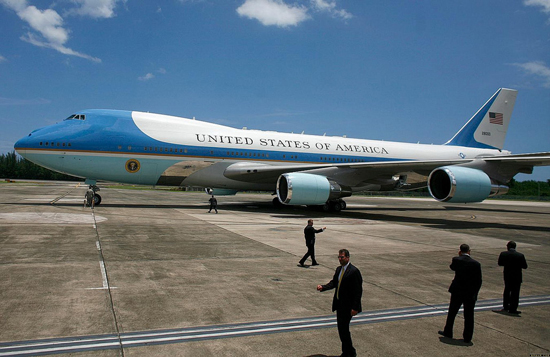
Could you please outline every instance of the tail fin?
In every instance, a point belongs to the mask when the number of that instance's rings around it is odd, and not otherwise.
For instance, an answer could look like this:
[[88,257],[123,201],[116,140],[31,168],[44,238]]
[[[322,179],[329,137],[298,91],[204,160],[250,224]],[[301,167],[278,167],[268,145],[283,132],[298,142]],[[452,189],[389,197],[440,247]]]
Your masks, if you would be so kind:
[[501,150],[503,147],[507,131],[517,94],[516,90],[501,88],[496,92],[458,132],[445,145],[465,146],[469,147],[497,149]]

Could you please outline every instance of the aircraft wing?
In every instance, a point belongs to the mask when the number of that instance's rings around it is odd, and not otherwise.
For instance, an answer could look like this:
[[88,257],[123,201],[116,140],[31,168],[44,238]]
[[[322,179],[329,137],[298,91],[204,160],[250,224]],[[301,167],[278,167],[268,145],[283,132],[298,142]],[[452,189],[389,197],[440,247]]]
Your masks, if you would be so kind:
[[397,175],[408,175],[407,183],[412,184],[425,181],[430,172],[439,167],[450,165],[468,164],[474,163],[470,166],[484,169],[485,165],[491,166],[487,170],[490,175],[494,172],[500,181],[507,181],[518,173],[531,173],[534,166],[541,166],[550,165],[550,152],[540,153],[496,156],[473,159],[408,161],[392,161],[361,163],[307,164],[290,164],[276,165],[257,162],[245,162],[232,164],[224,170],[224,176],[231,179],[247,182],[274,182],[281,174],[295,172],[305,172],[324,176],[334,179],[340,183],[353,187],[371,183],[377,184],[390,179]]
[[525,164],[533,166],[545,166],[550,165],[550,152],[543,152],[539,153],[521,154],[514,155],[510,155],[489,157],[483,159],[489,162],[500,162],[504,164]]
[[416,173],[427,177],[431,171],[437,167],[462,163],[467,163],[474,160],[469,159],[467,160],[438,160],[416,161],[394,161],[363,163],[315,164],[309,165],[305,164],[277,165],[266,164],[258,162],[246,162],[233,164],[226,168],[224,172],[224,176],[231,179],[247,182],[274,182],[281,174],[295,172],[305,172],[324,176],[332,178],[345,185],[356,186],[366,181],[382,179],[389,179],[393,176],[401,174]]

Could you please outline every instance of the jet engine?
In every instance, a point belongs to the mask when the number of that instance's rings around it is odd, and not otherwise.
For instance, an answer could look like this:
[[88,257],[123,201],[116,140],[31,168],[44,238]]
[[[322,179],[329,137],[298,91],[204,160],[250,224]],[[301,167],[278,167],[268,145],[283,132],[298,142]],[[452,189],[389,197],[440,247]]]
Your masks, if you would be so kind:
[[504,194],[508,192],[507,186],[493,184],[489,176],[483,171],[476,169],[458,166],[445,166],[433,170],[429,176],[428,181],[429,192],[433,198],[441,202],[465,203],[474,202],[480,202],[488,197],[498,195]]
[[282,203],[292,205],[323,205],[329,201],[336,200],[343,197],[351,196],[351,189],[323,176],[313,174],[301,173],[285,173],[278,178],[276,191],[278,198]]

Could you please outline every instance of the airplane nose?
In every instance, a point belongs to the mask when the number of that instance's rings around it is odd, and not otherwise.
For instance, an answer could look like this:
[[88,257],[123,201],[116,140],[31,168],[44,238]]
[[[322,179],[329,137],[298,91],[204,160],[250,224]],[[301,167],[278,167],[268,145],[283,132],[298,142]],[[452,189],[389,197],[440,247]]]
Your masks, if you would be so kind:
[[29,135],[25,137],[20,139],[14,144],[14,148],[17,153],[22,156],[25,157],[26,152],[25,148],[27,148],[28,147],[29,139],[31,135],[30,133]]

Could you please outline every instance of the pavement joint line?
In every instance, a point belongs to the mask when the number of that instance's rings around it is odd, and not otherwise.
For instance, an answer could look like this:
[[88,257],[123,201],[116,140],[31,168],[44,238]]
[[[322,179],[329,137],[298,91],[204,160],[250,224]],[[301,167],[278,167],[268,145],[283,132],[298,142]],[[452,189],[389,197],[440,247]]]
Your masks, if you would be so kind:
[[120,332],[119,325],[115,309],[114,308],[114,303],[108,278],[107,270],[105,265],[103,252],[102,250],[99,232],[96,221],[95,212],[92,205],[91,212],[94,223],[94,229],[96,233],[96,247],[98,251],[99,257],[99,262],[102,275],[103,285],[104,290],[107,292],[109,299],[111,311],[113,317],[116,330],[117,340],[117,345],[120,351],[121,356],[124,357],[124,351],[121,338],[120,337]]
[[[317,317],[220,325],[163,330],[122,333],[115,335],[86,336],[4,343],[0,343],[0,356],[28,356],[80,352],[97,350],[116,349],[165,344],[181,343],[192,341],[239,337],[332,327],[336,326],[336,317],[331,315]],[[397,308],[385,310],[367,311],[358,315],[351,321],[351,325],[358,325],[443,315],[447,313],[447,304],[438,304],[429,306],[423,305],[412,307]],[[521,307],[546,304],[550,304],[550,295],[521,297],[520,303]],[[475,311],[487,311],[501,306],[501,299],[479,300]]]

